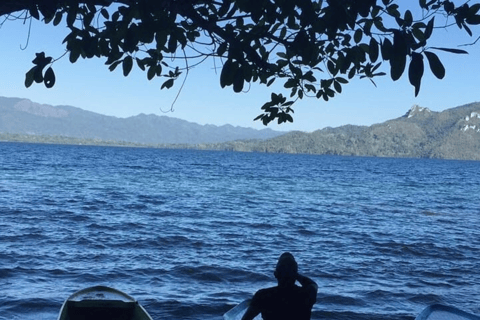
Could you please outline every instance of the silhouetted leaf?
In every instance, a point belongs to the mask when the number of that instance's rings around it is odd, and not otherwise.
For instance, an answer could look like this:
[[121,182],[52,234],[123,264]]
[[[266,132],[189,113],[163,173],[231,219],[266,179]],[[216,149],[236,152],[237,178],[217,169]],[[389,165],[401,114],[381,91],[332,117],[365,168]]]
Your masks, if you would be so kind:
[[224,64],[221,72],[220,79],[220,84],[222,88],[233,84],[234,74],[235,71],[232,60],[227,60]]
[[464,23],[463,22],[463,26],[467,33],[468,33],[471,37],[473,34],[470,28]]
[[342,92],[342,88],[340,83],[336,81],[334,81],[334,87],[337,92],[340,93]]
[[145,61],[144,63],[143,59],[135,58],[137,59],[135,59],[139,68],[143,71],[147,70],[146,69],[145,66]]
[[468,17],[473,17],[473,15],[475,15],[480,9],[480,3],[475,3],[477,4],[473,4],[469,9],[469,12],[470,16]]
[[37,66],[33,67],[26,73],[25,78],[25,87],[29,87],[33,84],[34,80],[34,76]]
[[308,93],[308,91],[314,91],[312,92],[316,93],[316,89],[315,86],[314,86],[310,84],[305,84],[305,87]]
[[63,15],[61,12],[57,12],[55,15],[55,17],[53,21],[53,25],[55,26],[59,25],[62,19]]
[[357,29],[354,34],[354,39],[355,43],[357,43],[358,44],[361,40],[363,36],[363,33],[361,29]]
[[418,41],[422,41],[426,40],[425,34],[418,28],[413,28],[412,33],[414,36]]
[[71,63],[75,63],[78,59],[80,55],[80,51],[78,50],[73,50],[71,51],[70,52],[69,59]]
[[338,72],[335,71],[337,71],[334,63],[330,60],[327,63],[327,67],[329,71],[332,75],[334,75]]
[[355,76],[356,72],[355,68],[351,68],[348,73],[348,78],[351,79]]
[[381,47],[381,51],[383,59],[389,61],[392,55],[393,45],[391,41],[387,38],[382,42]]
[[54,86],[55,82],[55,75],[53,70],[50,66],[46,71],[44,77],[44,83],[47,88],[51,88]]
[[328,96],[332,98],[335,96],[335,92],[331,89],[329,88],[328,87],[325,91],[327,95]]
[[336,77],[335,80],[342,84],[347,84],[348,82],[349,81],[341,77]]
[[170,34],[170,36],[168,40],[168,45],[167,43],[168,50],[169,52],[174,53],[176,51],[177,45],[177,39],[174,35]]
[[412,59],[410,63],[409,70],[409,80],[411,84],[415,87],[415,96],[417,96],[419,92],[420,88],[421,80],[423,76],[424,70],[423,56],[420,53],[414,52],[412,54]]
[[410,10],[406,10],[406,11],[404,15],[404,26],[411,26],[413,22],[413,18],[412,14]]
[[161,87],[161,89],[167,88],[168,89],[172,87],[174,83],[174,79],[169,79],[163,83]]
[[[147,78],[148,80],[152,80],[155,77],[156,73],[157,66],[155,65],[151,65],[153,66],[150,66],[147,72]],[[159,65],[158,67],[160,67]]]
[[39,12],[37,8],[36,4],[32,4],[30,7],[29,11],[31,16],[36,19],[38,20],[40,19]]
[[372,37],[370,40],[369,47],[369,54],[370,60],[372,63],[376,61],[378,59],[379,51],[379,46],[377,41]]
[[242,91],[243,89],[244,83],[245,77],[244,79],[244,74],[242,68],[237,68],[234,74],[233,84],[233,88],[234,92],[238,93]]
[[471,25],[479,25],[480,23],[480,15],[474,15],[470,16],[466,18],[466,22]]
[[227,42],[224,42],[220,44],[217,50],[217,54],[220,56],[221,56],[226,52],[227,46]]
[[429,62],[430,68],[433,74],[439,79],[443,79],[445,75],[445,69],[443,65],[439,59],[437,55],[431,52],[425,51],[424,53],[426,56]]
[[132,69],[133,64],[133,60],[131,56],[127,55],[124,59],[122,65],[123,70],[123,74],[124,76],[128,76],[128,75]]
[[390,59],[391,72],[390,72],[392,80],[395,81],[399,79],[403,73],[405,69],[406,63],[406,56],[402,55],[396,55]]
[[390,59],[391,73],[391,77],[394,82],[399,79],[403,73],[405,69],[406,64],[407,46],[406,41],[404,36],[400,31],[394,31],[394,36],[393,51],[392,55]]
[[51,58],[47,62],[47,59],[44,52],[40,52],[35,54],[36,56],[32,62],[33,63],[37,65],[42,66],[42,67],[51,62]]
[[409,51],[408,42],[407,40],[408,34],[402,32],[398,30],[394,30],[394,38],[393,47],[394,55],[403,56],[403,55],[407,55]]
[[248,64],[244,64],[242,67],[243,76],[245,81],[247,82],[251,82],[253,76],[253,72],[252,67]]
[[381,17],[376,17],[374,20],[374,24],[376,28],[380,30],[382,32],[387,32],[387,27],[386,29],[381,19],[379,18]]
[[433,47],[430,49],[434,49],[448,52],[458,54],[468,54],[468,52],[464,50],[459,49],[443,48],[437,47]]
[[109,19],[109,15],[108,11],[104,8],[102,8],[100,12],[103,17],[108,20]]
[[114,71],[119,64],[123,62],[120,60],[113,62],[109,67],[109,69],[111,72]]
[[77,11],[77,6],[70,6],[68,10],[67,17],[67,26],[72,27],[76,19]]
[[434,21],[435,17],[431,17],[433,18],[428,22],[426,29],[425,30],[424,36],[425,34],[425,39],[429,39],[431,37],[433,30],[434,25]]

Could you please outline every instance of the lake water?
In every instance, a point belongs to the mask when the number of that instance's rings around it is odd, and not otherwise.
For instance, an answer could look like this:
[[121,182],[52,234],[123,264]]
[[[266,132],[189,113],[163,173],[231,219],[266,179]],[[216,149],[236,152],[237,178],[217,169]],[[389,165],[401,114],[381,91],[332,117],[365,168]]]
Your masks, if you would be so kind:
[[312,319],[412,319],[429,304],[442,302],[480,315],[480,162],[246,153],[0,143],[0,319],[56,319],[62,303],[73,292],[92,285],[108,285],[124,291],[138,299],[155,320],[176,319],[182,320],[221,319],[222,314],[263,287],[275,285],[273,270],[278,256],[284,251],[291,251],[298,260],[300,271],[314,279],[319,285],[318,299],[313,311]]

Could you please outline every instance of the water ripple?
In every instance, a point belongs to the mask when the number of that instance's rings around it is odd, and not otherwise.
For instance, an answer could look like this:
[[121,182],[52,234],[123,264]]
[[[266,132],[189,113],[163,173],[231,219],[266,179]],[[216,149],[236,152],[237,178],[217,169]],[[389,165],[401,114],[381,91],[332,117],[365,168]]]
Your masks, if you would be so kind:
[[446,303],[480,314],[478,299],[473,293],[480,290],[480,237],[478,205],[471,199],[480,192],[480,163],[474,162],[315,156],[92,147],[28,145],[0,143],[0,288],[0,319],[54,319],[63,300],[73,292],[86,286],[102,284],[115,287],[135,296],[156,319],[220,319],[224,312],[260,288],[274,285],[273,268],[281,251],[293,251],[299,262],[300,271],[314,278],[320,285],[318,301],[313,310],[313,319],[411,319],[429,303]]

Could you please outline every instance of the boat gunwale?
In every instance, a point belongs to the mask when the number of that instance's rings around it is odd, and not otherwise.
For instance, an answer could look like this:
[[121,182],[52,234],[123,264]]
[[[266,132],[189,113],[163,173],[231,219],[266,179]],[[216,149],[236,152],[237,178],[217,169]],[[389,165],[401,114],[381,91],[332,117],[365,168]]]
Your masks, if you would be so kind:
[[475,315],[461,310],[450,306],[439,304],[434,304],[425,308],[415,319],[416,320],[428,320],[430,319],[430,315],[436,311],[442,312],[447,312],[469,320],[480,320],[480,316]]
[[[132,308],[135,315],[141,315],[141,319],[153,320],[143,306],[139,304],[137,300],[124,292],[114,288],[100,285],[86,288],[77,291],[69,296],[63,303],[57,320],[68,320],[69,307],[102,307],[107,308],[111,307],[118,308]],[[107,296],[102,296],[102,294],[107,294]],[[111,297],[107,297],[109,293]]]

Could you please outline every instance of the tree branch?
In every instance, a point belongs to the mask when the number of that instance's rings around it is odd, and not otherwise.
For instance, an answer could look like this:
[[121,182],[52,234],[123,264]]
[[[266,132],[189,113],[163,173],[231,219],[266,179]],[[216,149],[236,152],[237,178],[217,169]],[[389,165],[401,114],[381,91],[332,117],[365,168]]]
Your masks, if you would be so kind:
[[130,5],[134,2],[131,0],[72,0],[68,1],[52,0],[39,1],[25,0],[8,0],[4,1],[0,1],[0,16],[12,14],[19,11],[29,10],[32,6],[41,7],[39,6],[49,7],[55,9],[61,8],[63,6],[68,5],[70,6],[82,4],[87,4],[99,6],[109,6],[115,3]]

